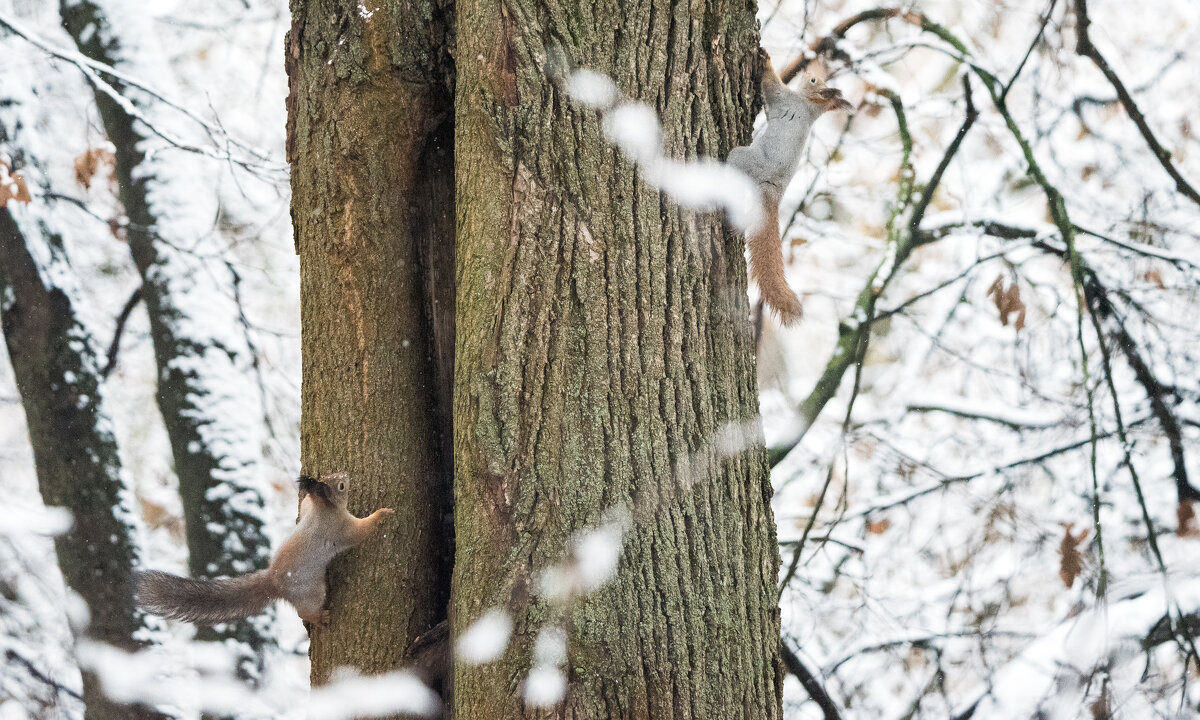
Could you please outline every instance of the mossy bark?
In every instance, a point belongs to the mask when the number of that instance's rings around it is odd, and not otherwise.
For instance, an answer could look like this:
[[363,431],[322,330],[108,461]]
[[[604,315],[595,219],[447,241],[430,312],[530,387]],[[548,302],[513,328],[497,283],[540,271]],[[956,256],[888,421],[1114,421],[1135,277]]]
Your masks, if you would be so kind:
[[[106,135],[115,147],[115,172],[121,202],[128,220],[125,232],[131,255],[140,275],[158,372],[156,400],[169,438],[184,515],[190,574],[195,577],[236,576],[267,567],[271,547],[264,528],[264,504],[251,457],[228,451],[244,419],[220,414],[230,408],[213,407],[212,394],[239,392],[237,388],[221,386],[228,380],[241,384],[250,368],[247,347],[228,346],[203,333],[205,323],[236,324],[238,316],[212,317],[213,308],[229,305],[210,293],[232,294],[232,286],[212,288],[208,296],[192,285],[197,276],[205,280],[222,268],[216,259],[212,268],[187,252],[197,241],[192,227],[180,227],[177,218],[161,217],[151,195],[169,206],[172,199],[187,202],[189,191],[165,187],[174,182],[191,182],[184,168],[168,168],[176,175],[162,178],[155,172],[164,167],[149,160],[146,149],[158,140],[153,130],[130,114],[110,96],[98,90],[94,95]],[[152,62],[137,45],[139,28],[112,26],[104,2],[64,0],[61,5],[62,22],[83,55],[137,76],[142,68],[131,57]],[[199,640],[234,640],[245,644],[239,664],[243,677],[257,680],[263,650],[274,642],[269,614],[215,628],[199,627]],[[114,79],[113,83],[145,117],[163,119],[162,103]],[[179,269],[191,265],[199,275],[191,277]],[[122,44],[127,39],[136,47],[132,52]],[[245,404],[259,406],[249,397]]]
[[[575,106],[550,79],[546,59],[561,51],[575,64],[608,74],[625,95],[650,105],[662,119],[665,152],[673,158],[722,157],[749,138],[757,95],[754,74],[758,42],[753,3],[632,1],[591,3],[479,0],[458,5],[458,65],[456,146],[458,286],[454,437],[456,550],[451,618],[455,636],[490,607],[502,608],[514,618],[514,639],[501,660],[480,666],[455,665],[455,716],[462,718],[778,718],[781,714],[777,590],[778,555],[761,437],[742,237],[726,228],[717,214],[684,210],[641,180],[638,171],[605,142],[598,113]],[[626,507],[631,517],[615,579],[563,610],[538,594],[538,577],[570,554],[573,534],[601,522],[614,507]],[[521,697],[536,632],[550,621],[564,623],[569,639],[566,698],[553,711],[527,707]]]
[[302,459],[306,474],[345,470],[353,480],[349,509],[359,515],[384,505],[397,510],[385,532],[334,562],[329,571],[331,626],[310,629],[313,684],[325,683],[334,669],[345,665],[370,673],[394,669],[410,658],[413,640],[445,617],[451,560],[449,387],[452,369],[454,220],[451,25],[443,2],[358,4],[357,0],[293,0],[286,61],[289,79],[288,158],[292,168],[292,218],[300,261],[303,365],[302,414]]
[[[4,336],[25,413],[42,498],[46,505],[64,507],[73,513],[74,521],[70,531],[55,538],[56,552],[66,585],[85,600],[91,613],[87,636],[131,652],[145,644],[134,636],[146,630],[144,615],[133,605],[132,572],[139,559],[130,524],[130,496],[123,484],[116,443],[110,423],[101,406],[98,368],[91,338],[77,320],[70,296],[49,279],[70,271],[62,257],[61,239],[40,227],[45,236],[27,239],[8,209],[0,208],[0,313]],[[108,700],[93,672],[83,671],[83,696],[88,720],[165,717],[141,705],[131,706]],[[59,263],[57,268],[38,267],[28,243],[42,245],[41,262]],[[6,138],[0,127],[0,144]]]

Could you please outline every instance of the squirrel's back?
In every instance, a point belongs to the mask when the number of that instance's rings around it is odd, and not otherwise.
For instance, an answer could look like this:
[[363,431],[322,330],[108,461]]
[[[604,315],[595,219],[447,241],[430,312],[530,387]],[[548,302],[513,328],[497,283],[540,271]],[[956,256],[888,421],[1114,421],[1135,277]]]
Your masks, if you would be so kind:
[[260,613],[277,594],[274,582],[266,569],[242,576],[212,580],[186,578],[159,571],[138,572],[136,578],[136,592],[138,603],[151,612],[167,617],[192,622],[212,623],[232,621]]

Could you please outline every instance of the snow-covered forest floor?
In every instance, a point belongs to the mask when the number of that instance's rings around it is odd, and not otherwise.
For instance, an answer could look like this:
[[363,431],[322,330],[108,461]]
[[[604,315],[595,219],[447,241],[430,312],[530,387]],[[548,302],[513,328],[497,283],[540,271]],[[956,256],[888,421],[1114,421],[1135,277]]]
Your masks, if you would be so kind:
[[[974,707],[976,718],[1191,717],[1199,704],[1200,530],[1186,495],[1200,484],[1200,384],[1195,316],[1200,285],[1200,203],[1179,190],[1093,60],[1077,54],[1074,2],[913,2],[910,15],[854,25],[839,42],[831,79],[859,109],[819,121],[803,168],[784,197],[789,281],[804,299],[805,318],[789,329],[764,319],[759,351],[762,409],[768,446],[800,442],[772,471],[783,568],[783,640],[850,718],[954,718]],[[284,146],[286,5],[218,1],[139,5],[167,62],[150,81],[229,138],[266,152],[271,162],[248,168],[233,161],[246,153],[201,137],[203,181],[193,185],[214,210],[193,232],[219,241],[220,254],[200,256],[201,267],[236,272],[243,334],[256,361],[250,374],[262,395],[238,409],[258,427],[257,481],[267,501],[269,535],[276,546],[293,526],[299,455],[300,366],[298,272],[290,231]],[[103,162],[87,188],[77,179],[77,158],[107,146],[90,89],[80,69],[0,29],[0,82],[34,82],[51,152],[46,174],[72,233],[67,248],[85,322],[106,349],[139,276],[111,219],[118,208]],[[20,400],[5,356],[0,372],[0,577],[18,589],[0,617],[0,650],[12,650],[54,681],[77,688],[63,587],[37,486]],[[1200,153],[1192,123],[1200,114],[1200,5],[1186,0],[1147,4],[1092,0],[1090,35],[1185,180],[1200,187]],[[144,305],[130,313],[105,391],[128,480],[135,489],[148,566],[182,573],[187,560],[169,445],[155,402],[155,361]],[[788,0],[760,7],[764,46],[781,69],[849,17],[879,5],[861,0]],[[0,685],[0,718],[75,717],[79,705],[8,658]],[[852,368],[810,428],[801,410],[835,351],[841,323],[873,322],[859,372]],[[276,625],[280,648],[268,671],[299,696],[307,690],[306,635],[292,612],[280,611]],[[0,12],[55,48],[70,48],[54,3],[0,0]],[[784,689],[787,718],[824,717],[791,674]],[[1079,255],[1075,269],[1047,199],[1047,187],[1061,194]],[[969,116],[962,77],[969,76],[973,118],[929,199],[923,193]],[[188,625],[172,624],[167,645],[182,668],[193,662]],[[873,284],[882,291],[867,317],[859,295]],[[1004,93],[1005,118],[988,92],[988,76]],[[1032,175],[1016,133],[1027,142],[1042,182]],[[925,214],[914,234],[905,231],[915,205]],[[895,255],[904,238],[921,238],[906,258]],[[907,157],[896,108],[901,108],[912,155]],[[205,298],[195,298],[197,323],[205,323]],[[36,708],[57,694],[62,705],[51,712]],[[913,197],[899,203],[906,182],[916,183]],[[915,12],[940,26],[921,30]],[[1092,311],[1079,311],[1085,284]]]

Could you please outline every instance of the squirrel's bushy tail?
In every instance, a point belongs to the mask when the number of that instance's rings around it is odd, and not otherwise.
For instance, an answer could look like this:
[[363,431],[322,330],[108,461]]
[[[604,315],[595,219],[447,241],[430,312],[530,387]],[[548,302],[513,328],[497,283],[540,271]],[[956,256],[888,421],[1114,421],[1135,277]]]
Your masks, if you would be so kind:
[[763,194],[764,217],[761,226],[746,235],[750,261],[749,268],[751,277],[759,287],[762,298],[779,316],[784,325],[789,325],[801,316],[802,310],[799,299],[787,283],[784,271],[778,213],[779,205],[778,200]]
[[159,571],[138,572],[136,578],[136,593],[138,604],[152,612],[169,618],[208,624],[238,620],[261,612],[277,593],[267,570],[238,577],[212,580],[186,578]]

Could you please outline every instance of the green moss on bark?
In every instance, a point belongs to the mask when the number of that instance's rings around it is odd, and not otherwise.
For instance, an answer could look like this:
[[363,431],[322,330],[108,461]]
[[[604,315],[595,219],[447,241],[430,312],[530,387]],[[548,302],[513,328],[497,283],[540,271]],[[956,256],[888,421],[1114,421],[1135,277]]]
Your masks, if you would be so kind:
[[[609,74],[625,94],[655,107],[665,128],[665,150],[671,157],[722,156],[748,136],[753,117],[752,73],[758,41],[751,4],[482,2],[458,5],[460,77],[457,88],[458,294],[455,400],[456,556],[452,618],[456,635],[491,605],[514,613],[515,637],[503,660],[488,665],[455,667],[455,710],[458,717],[516,718],[547,715],[523,704],[521,692],[534,635],[555,611],[536,596],[535,579],[568,554],[573,534],[599,522],[610,507],[633,509],[616,579],[568,610],[568,689],[565,703],[548,716],[648,718],[776,718],[780,716],[776,582],[778,562],[766,467],[757,424],[757,393],[741,237],[724,229],[718,215],[685,211],[646,185],[604,140],[597,113],[576,107],[546,78],[545,57],[557,45],[577,64]],[[726,454],[717,438],[749,425],[750,445]]]
[[303,366],[301,458],[307,474],[346,470],[354,482],[349,508],[358,515],[384,505],[396,509],[396,518],[383,533],[335,562],[329,571],[331,626],[311,631],[312,680],[325,683],[335,667],[349,666],[371,673],[394,669],[410,657],[412,640],[445,617],[451,558],[449,439],[449,387],[453,363],[453,66],[449,56],[448,4],[435,2],[373,5],[369,18],[355,1],[292,0],[292,24],[286,46],[290,93],[288,101],[288,154],[292,167],[292,216],[300,261]]

